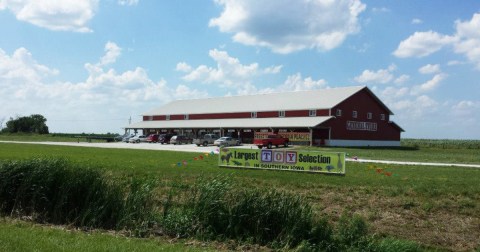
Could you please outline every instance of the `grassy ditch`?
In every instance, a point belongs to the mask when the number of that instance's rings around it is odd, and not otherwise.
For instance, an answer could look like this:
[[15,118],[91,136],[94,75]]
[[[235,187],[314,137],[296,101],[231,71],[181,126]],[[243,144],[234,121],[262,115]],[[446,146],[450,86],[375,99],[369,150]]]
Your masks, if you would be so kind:
[[382,251],[382,246],[397,248],[407,248],[407,251],[420,251],[420,246],[414,243],[390,239],[377,239],[369,234],[366,222],[360,217],[343,215],[336,225],[325,219],[316,217],[310,205],[304,198],[281,191],[273,190],[265,191],[257,188],[241,189],[228,177],[203,178],[193,185],[185,184],[173,184],[166,194],[154,195],[155,183],[147,180],[130,180],[128,183],[112,179],[100,170],[81,167],[64,159],[37,159],[4,162],[0,163],[0,210],[3,216],[22,218],[27,217],[38,222],[73,226],[83,228],[94,228],[122,230],[134,236],[150,236],[160,233],[174,237],[193,237],[206,240],[234,240],[240,243],[259,244],[276,249],[280,248],[337,251],[343,251],[351,249],[366,251]]
[[[109,149],[0,143],[0,162],[8,160],[23,160],[38,157],[67,158],[79,167],[101,167],[106,173],[109,181],[118,181],[126,185],[134,178],[138,180],[144,178],[153,179],[156,187],[153,191],[156,208],[160,207],[159,214],[163,217],[163,208],[171,196],[170,207],[173,215],[182,213],[182,206],[187,204],[187,199],[195,195],[194,186],[200,183],[199,178],[231,177],[234,182],[232,186],[237,195],[244,193],[239,189],[254,188],[263,193],[275,188],[283,193],[299,196],[311,206],[315,218],[325,218],[335,227],[345,212],[360,216],[368,222],[368,231],[380,237],[394,237],[398,239],[414,241],[422,245],[453,251],[470,251],[480,247],[479,239],[480,233],[480,185],[478,181],[480,169],[452,167],[385,165],[348,162],[345,177],[288,172],[257,170],[227,169],[217,167],[217,156],[210,156],[194,160],[201,153],[124,149]],[[407,161],[412,154],[411,150],[393,150]],[[393,176],[386,176],[378,172],[379,169],[390,172]],[[381,150],[371,149],[372,154],[383,155]],[[188,165],[176,166],[183,160],[187,161]],[[468,150],[457,150],[461,153],[469,153]],[[434,151],[434,149],[420,150],[420,152]]]

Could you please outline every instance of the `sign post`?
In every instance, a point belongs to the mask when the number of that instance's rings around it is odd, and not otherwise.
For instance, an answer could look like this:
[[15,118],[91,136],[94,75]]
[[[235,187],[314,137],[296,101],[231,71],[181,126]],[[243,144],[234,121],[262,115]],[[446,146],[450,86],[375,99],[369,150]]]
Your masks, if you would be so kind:
[[227,167],[274,170],[281,170],[296,171],[316,173],[323,173],[345,175],[345,153],[339,152],[324,152],[316,151],[294,150],[270,149],[251,149],[229,148],[223,147],[220,150],[218,163],[220,167]]

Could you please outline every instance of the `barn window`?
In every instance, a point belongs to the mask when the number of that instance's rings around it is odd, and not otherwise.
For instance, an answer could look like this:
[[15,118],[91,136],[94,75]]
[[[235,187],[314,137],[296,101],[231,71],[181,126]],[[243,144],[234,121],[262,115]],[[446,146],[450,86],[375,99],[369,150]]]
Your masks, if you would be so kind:
[[251,112],[251,118],[257,118],[257,112]]
[[380,120],[383,120],[381,121],[385,120],[385,114],[380,114]]
[[170,115],[166,115],[166,120],[170,120]]
[[153,116],[148,116],[147,120],[150,121],[154,120],[153,119]]
[[285,111],[278,111],[278,116],[281,117],[285,117]]
[[189,119],[189,115],[187,114],[184,115],[184,120],[188,120]]
[[369,112],[367,114],[367,119],[372,119],[372,114],[373,113]]
[[316,110],[309,110],[309,116],[313,117],[316,116]]
[[342,110],[341,109],[337,109],[336,112],[336,116],[342,116]]
[[352,116],[353,118],[357,118],[357,111],[352,111]]

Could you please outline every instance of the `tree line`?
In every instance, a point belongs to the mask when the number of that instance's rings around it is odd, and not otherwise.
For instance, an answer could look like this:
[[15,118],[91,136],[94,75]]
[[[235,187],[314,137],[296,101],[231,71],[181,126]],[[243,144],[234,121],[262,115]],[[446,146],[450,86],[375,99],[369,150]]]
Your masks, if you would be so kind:
[[[33,115],[21,117],[14,118],[10,118],[6,123],[6,127],[0,130],[3,133],[31,133],[44,134],[48,134],[49,132],[48,126],[46,124],[47,119],[43,115],[37,114],[33,114]],[[1,124],[0,127],[1,129]]]

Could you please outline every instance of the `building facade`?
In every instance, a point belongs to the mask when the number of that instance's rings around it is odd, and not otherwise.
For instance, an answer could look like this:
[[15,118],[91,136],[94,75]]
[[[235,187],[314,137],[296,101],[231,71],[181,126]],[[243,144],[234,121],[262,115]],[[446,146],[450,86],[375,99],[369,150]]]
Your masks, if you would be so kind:
[[261,138],[273,132],[289,137],[292,144],[324,146],[399,146],[402,129],[389,119],[393,114],[388,108],[368,87],[362,86],[349,87],[293,92],[239,96],[174,101],[142,115],[143,120],[125,127],[127,129],[142,130],[144,134],[159,133],[175,133],[197,137],[207,133],[216,133],[222,136],[231,136],[239,139],[244,143],[251,143],[254,138]]

